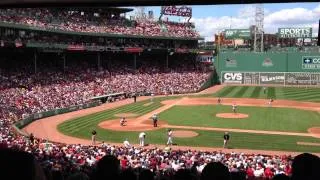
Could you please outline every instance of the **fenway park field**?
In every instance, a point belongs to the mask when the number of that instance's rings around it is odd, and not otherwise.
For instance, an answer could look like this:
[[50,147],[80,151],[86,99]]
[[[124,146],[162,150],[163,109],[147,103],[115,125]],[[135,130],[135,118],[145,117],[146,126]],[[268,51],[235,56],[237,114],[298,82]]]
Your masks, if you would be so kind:
[[[50,117],[36,121],[24,128],[25,132],[32,133],[38,137],[61,143],[90,144],[92,130],[97,130],[97,140],[100,142],[104,141],[108,143],[121,143],[127,138],[131,144],[138,144],[138,135],[141,131],[146,133],[147,147],[164,146],[167,140],[166,129],[173,129],[174,141],[172,148],[191,148],[205,150],[222,150],[224,132],[229,132],[231,137],[227,151],[251,151],[271,154],[309,152],[320,153],[320,89],[314,88],[299,88],[269,87],[265,88],[257,86],[216,86],[201,93],[190,95],[155,97],[153,101],[149,97],[138,97],[138,101],[134,104],[132,99],[128,99],[114,103],[104,104],[100,106]],[[153,127],[150,117],[154,114],[159,114],[159,127]],[[120,126],[120,117],[126,117],[127,121],[126,126]],[[233,113],[231,108],[232,104],[237,104],[237,114]],[[274,99],[273,103],[268,103],[270,98]],[[216,100],[221,97],[221,104]]]

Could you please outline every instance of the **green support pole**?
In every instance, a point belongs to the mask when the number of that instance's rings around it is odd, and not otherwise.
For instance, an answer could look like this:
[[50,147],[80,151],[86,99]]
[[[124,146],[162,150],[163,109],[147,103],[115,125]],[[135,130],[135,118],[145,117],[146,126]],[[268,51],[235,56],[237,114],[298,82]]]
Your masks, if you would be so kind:
[[168,68],[168,58],[169,58],[168,54],[166,54],[166,68]]
[[37,55],[35,50],[34,55],[34,71],[36,75],[37,72]]
[[134,54],[134,68],[136,71],[136,54]]

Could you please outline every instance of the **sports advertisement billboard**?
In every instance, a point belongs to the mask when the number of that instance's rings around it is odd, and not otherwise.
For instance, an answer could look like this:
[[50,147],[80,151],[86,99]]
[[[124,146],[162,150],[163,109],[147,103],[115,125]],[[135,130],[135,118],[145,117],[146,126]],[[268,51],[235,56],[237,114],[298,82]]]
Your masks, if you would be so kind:
[[221,82],[227,84],[235,84],[258,85],[274,85],[293,86],[291,85],[297,86],[301,86],[299,85],[306,86],[310,85],[313,86],[319,86],[320,84],[320,73],[304,72],[232,72],[226,71],[221,73]]
[[320,56],[303,56],[302,59],[302,68],[305,69],[320,69]]
[[225,72],[227,73],[223,73],[222,76],[222,81],[223,83],[238,84],[243,84],[243,73],[235,72]]
[[280,38],[312,38],[312,28],[310,27],[304,27],[300,28],[279,28],[278,30],[278,34]]
[[251,33],[250,29],[228,29],[224,31],[225,37],[227,39],[250,39],[251,37]]

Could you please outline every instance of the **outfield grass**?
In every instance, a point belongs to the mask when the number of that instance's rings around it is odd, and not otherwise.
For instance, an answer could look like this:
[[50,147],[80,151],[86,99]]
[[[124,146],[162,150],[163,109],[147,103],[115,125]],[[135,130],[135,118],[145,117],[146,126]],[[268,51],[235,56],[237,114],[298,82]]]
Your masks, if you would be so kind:
[[314,111],[301,110],[297,109],[287,108],[259,107],[248,107],[242,106],[238,107],[238,112],[244,113],[249,115],[249,117],[244,119],[229,119],[216,117],[215,114],[220,113],[231,113],[231,106],[215,105],[204,105],[202,106],[175,106],[159,114],[160,119],[167,121],[170,125],[193,126],[225,128],[246,129],[255,130],[277,131],[298,132],[307,132],[308,128],[316,126],[320,126],[320,114]]
[[[126,137],[132,143],[138,143],[138,134],[141,132],[120,132],[103,129],[98,127],[98,124],[103,121],[116,118],[114,114],[127,112],[134,113],[141,115],[145,114],[162,106],[160,102],[169,98],[156,98],[152,104],[146,107],[142,106],[150,101],[144,101],[127,105],[114,109],[112,109],[67,121],[58,126],[59,131],[67,135],[86,139],[90,139],[92,129],[96,129],[98,133],[97,139],[101,141],[114,142],[122,143]],[[320,139],[309,137],[274,135],[257,134],[247,133],[231,133],[231,137],[230,148],[237,148],[267,150],[297,151],[304,152],[320,152],[320,146],[303,146],[295,144],[298,142],[305,142],[320,143]],[[203,118],[210,117],[210,113],[213,114],[212,110],[219,108],[219,111],[230,111],[230,107],[220,106],[219,107],[211,106],[185,107],[191,109],[184,109],[182,115],[181,107],[177,106],[159,115],[161,120],[168,112],[181,111],[180,115],[175,117],[174,123],[178,123],[178,121],[182,121],[182,117],[194,118],[193,122],[193,126],[200,126],[202,122],[203,126],[207,126]],[[215,131],[194,130],[200,135],[192,138],[175,138],[173,141],[179,145],[190,146],[221,147],[223,132]],[[261,121],[260,125],[257,123],[250,123],[253,130],[254,125],[262,127],[267,127],[278,126],[278,128],[290,128],[294,131],[295,127],[297,131],[304,131],[302,127],[305,126],[304,121],[300,122],[292,121],[290,117],[285,120],[292,122],[287,124],[283,123],[281,125],[276,121],[271,122],[267,121]],[[166,133],[166,129],[160,129],[153,131],[147,131],[147,143],[156,144],[165,144],[167,139]],[[265,113],[262,117],[269,115],[269,119],[275,116],[286,116],[285,111],[292,111],[291,109],[281,108],[282,113],[276,113],[279,115],[271,115],[274,113]],[[260,108],[261,113],[264,111],[277,111],[278,108]],[[295,114],[291,116],[301,117],[300,110],[293,110]],[[223,122],[218,120],[214,123],[220,124],[223,128],[223,123],[227,123],[225,118]],[[246,107],[240,107],[240,111],[245,111]],[[231,120],[228,124],[234,124],[235,120]],[[190,115],[197,111],[198,111],[197,115]],[[249,125],[242,125],[248,129],[249,129]],[[243,120],[239,120],[241,126]],[[256,111],[251,109],[250,113]],[[253,107],[248,107],[248,111]],[[187,123],[187,121],[178,124]],[[311,117],[315,115],[307,115]],[[168,97],[171,98],[178,98],[176,97]]]
[[[285,99],[301,101],[305,101],[320,102],[320,88],[306,88],[284,87],[267,87],[267,90],[265,94],[262,86],[227,86],[213,95],[208,95],[211,96],[220,97],[241,98],[259,98],[266,99],[264,98]],[[207,95],[201,95],[204,96],[209,96]]]

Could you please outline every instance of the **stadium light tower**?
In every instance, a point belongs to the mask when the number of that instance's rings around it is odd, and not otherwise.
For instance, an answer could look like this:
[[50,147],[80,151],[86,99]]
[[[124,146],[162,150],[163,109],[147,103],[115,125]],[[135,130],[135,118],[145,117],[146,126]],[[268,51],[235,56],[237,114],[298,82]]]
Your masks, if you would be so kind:
[[137,20],[143,21],[146,20],[145,8],[143,7],[137,7],[136,10],[136,14],[135,15]]
[[263,39],[264,33],[264,11],[263,4],[258,4],[256,5],[255,14],[255,19],[254,36],[254,51],[257,52],[263,52],[264,50],[264,37]]

